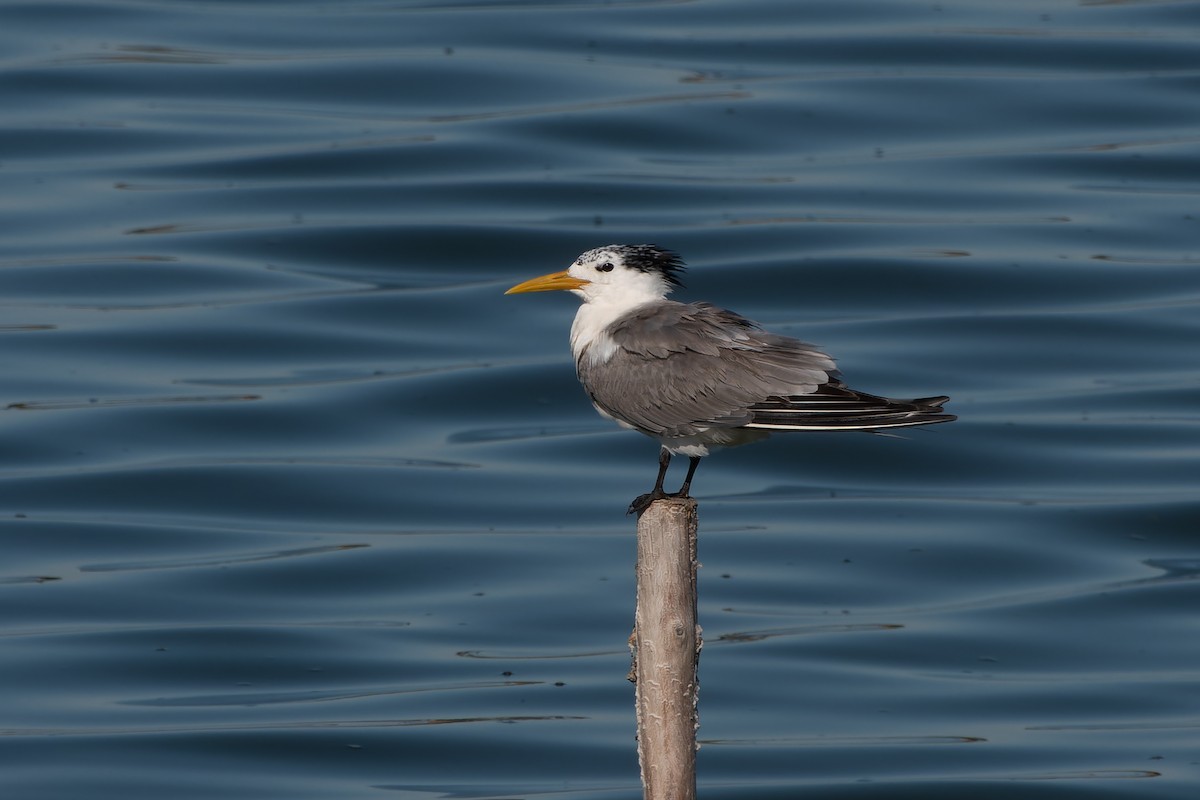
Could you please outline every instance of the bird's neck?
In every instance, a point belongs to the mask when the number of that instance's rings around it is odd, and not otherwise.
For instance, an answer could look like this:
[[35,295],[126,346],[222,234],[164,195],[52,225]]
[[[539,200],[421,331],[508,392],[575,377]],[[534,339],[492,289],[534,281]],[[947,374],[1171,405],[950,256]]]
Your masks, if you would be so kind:
[[594,298],[580,305],[572,325],[570,337],[572,352],[577,364],[584,355],[593,363],[608,361],[617,347],[607,331],[611,325],[635,309],[650,302],[662,302],[662,296],[636,296],[626,295],[618,298]]

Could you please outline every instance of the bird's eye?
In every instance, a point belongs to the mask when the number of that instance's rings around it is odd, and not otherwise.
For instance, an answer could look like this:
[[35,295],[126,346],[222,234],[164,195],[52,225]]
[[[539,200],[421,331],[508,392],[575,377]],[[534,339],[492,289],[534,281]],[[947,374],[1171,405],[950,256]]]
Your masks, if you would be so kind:
[[596,267],[597,271],[602,272],[611,272],[615,266],[610,262],[606,262],[601,264]]

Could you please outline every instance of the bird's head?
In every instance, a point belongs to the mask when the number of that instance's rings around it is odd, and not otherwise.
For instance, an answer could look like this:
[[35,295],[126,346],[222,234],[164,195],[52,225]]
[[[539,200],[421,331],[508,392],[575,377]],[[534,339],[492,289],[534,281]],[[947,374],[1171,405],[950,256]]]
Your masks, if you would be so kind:
[[580,255],[568,269],[529,280],[510,288],[505,294],[558,290],[569,290],[587,302],[608,301],[632,304],[665,297],[676,287],[682,286],[680,275],[686,267],[676,253],[651,244],[636,245],[610,245],[590,250]]

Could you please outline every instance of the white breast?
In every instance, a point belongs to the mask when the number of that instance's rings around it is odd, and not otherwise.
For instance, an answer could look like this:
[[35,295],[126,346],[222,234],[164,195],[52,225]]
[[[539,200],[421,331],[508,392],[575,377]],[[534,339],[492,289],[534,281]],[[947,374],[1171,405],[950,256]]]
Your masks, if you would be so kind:
[[615,304],[591,302],[582,304],[578,310],[571,328],[570,340],[573,355],[577,364],[581,357],[587,357],[589,364],[603,363],[611,358],[617,349],[617,345],[606,331],[610,325],[620,317],[629,312],[629,307]]

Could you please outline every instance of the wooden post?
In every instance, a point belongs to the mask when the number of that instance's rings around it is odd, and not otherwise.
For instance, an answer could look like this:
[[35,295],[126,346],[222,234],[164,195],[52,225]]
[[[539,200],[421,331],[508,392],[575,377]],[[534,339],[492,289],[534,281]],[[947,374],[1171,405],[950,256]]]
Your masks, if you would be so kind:
[[634,630],[630,643],[633,659],[630,677],[635,683],[639,759],[645,800],[694,800],[696,792],[695,768],[698,688],[697,662],[702,642],[697,619],[697,503],[691,499],[668,498],[655,501],[638,517],[637,595]]

